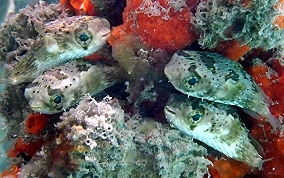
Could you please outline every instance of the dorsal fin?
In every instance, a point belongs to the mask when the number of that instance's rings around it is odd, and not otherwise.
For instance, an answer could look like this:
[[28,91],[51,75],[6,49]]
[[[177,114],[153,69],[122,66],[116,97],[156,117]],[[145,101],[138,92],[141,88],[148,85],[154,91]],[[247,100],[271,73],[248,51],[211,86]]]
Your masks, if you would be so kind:
[[35,18],[32,18],[32,22],[34,23],[34,27],[37,32],[42,36],[44,37],[45,35],[44,28],[44,24]]

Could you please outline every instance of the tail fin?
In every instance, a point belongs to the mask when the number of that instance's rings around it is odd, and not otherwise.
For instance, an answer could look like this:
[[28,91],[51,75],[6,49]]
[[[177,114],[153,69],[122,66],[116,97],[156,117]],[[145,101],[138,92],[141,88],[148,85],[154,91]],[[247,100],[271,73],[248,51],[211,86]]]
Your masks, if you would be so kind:
[[125,72],[121,67],[117,65],[112,65],[114,66],[108,66],[103,68],[103,70],[105,74],[105,75],[109,82],[111,82],[116,83],[121,82],[125,80],[125,76],[126,74]]
[[277,130],[282,130],[281,127],[283,127],[280,122],[278,118],[277,118],[273,115],[271,113],[268,108],[268,112],[267,110],[266,115],[264,115],[268,122],[269,122],[273,129],[272,130],[274,134],[275,132],[276,134]]
[[279,119],[278,119],[273,115],[271,113],[268,107],[267,106],[266,111],[259,113],[257,113],[251,110],[243,108],[242,109],[244,112],[257,119],[262,119],[260,118],[265,117],[267,121],[268,122],[269,122],[272,127],[273,134],[274,133],[275,133],[283,127],[280,122]]

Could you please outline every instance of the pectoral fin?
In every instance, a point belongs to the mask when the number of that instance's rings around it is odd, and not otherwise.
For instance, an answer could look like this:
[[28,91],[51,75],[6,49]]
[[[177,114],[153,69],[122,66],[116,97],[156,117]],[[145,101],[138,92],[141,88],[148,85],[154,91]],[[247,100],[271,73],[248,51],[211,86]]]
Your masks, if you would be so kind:
[[59,49],[59,46],[57,42],[54,38],[49,35],[45,35],[44,40],[44,44],[47,51],[47,52],[52,53],[57,53]]

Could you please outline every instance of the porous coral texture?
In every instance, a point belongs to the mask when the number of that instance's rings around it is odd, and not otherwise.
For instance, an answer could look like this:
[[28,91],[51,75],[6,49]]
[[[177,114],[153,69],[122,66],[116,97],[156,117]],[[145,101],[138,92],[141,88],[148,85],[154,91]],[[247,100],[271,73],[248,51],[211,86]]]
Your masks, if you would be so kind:
[[[171,129],[167,126],[163,126],[159,123],[152,120],[143,119],[138,115],[133,116],[130,120],[124,123],[124,117],[129,118],[120,107],[116,99],[106,97],[100,102],[99,102],[87,95],[79,104],[76,108],[64,113],[61,117],[62,121],[56,125],[62,132],[61,136],[57,139],[58,145],[56,151],[66,156],[61,156],[69,161],[63,161],[60,159],[55,162],[52,170],[48,176],[55,177],[63,172],[57,167],[68,167],[67,163],[77,164],[76,170],[71,171],[69,168],[69,174],[75,177],[82,177],[86,176],[99,177],[160,177],[164,178],[185,176],[195,178],[204,176],[208,171],[207,167],[211,162],[205,158],[206,154],[206,150],[201,146],[193,142],[193,140],[187,137],[183,137],[177,129]],[[67,150],[63,143],[69,145]]]
[[[277,46],[283,42],[284,32],[281,28],[275,28],[275,18],[280,16],[279,8],[283,7],[278,4],[282,4],[282,0],[278,3],[278,0],[256,1],[246,1],[234,0],[230,1],[210,0],[202,0],[200,4],[198,4],[196,13],[195,14],[193,22],[194,25],[200,33],[200,37],[198,40],[199,44],[204,48],[209,48],[211,49],[216,47],[220,41],[226,41],[234,39],[238,41],[243,46],[248,45],[252,48],[256,48],[261,47],[267,49],[271,49]],[[282,22],[279,22],[280,27]]]

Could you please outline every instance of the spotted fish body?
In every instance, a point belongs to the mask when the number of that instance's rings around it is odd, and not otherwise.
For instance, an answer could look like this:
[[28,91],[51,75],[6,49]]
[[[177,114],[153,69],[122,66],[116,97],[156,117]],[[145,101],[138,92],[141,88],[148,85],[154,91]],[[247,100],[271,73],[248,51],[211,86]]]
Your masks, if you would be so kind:
[[235,105],[241,107],[246,112],[254,117],[264,116],[270,122],[275,132],[280,126],[280,122],[270,112],[268,103],[263,93],[247,72],[242,68],[240,64],[218,54],[206,52],[190,51],[183,50],[185,51],[179,51],[174,54],[170,62],[165,66],[165,74],[174,87],[181,92],[189,96],[200,98],[229,105]]
[[65,64],[44,72],[43,74],[39,76],[31,83],[27,87],[24,94],[29,103],[30,106],[33,110],[41,113],[50,114],[58,113],[67,109],[71,107],[81,100],[85,94],[89,93],[90,95],[94,95],[111,86],[121,79],[122,74],[121,69],[115,66],[109,66],[104,64],[98,63],[92,64],[86,61],[78,60],[74,60],[76,61],[71,61]]
[[186,95],[182,95],[172,94],[170,97],[164,111],[167,119],[173,125],[182,132],[198,140],[219,151],[229,157],[245,163],[252,167],[262,168],[263,160],[251,143],[248,135],[248,131],[239,119],[239,117],[234,108],[231,106],[191,97],[188,98]]
[[39,34],[28,53],[24,57],[15,67],[15,68],[11,73],[8,79],[8,83],[13,84],[17,84],[31,81],[38,76],[44,71],[55,66],[62,64],[67,61],[87,56],[95,52],[103,46],[109,36],[110,30],[110,24],[106,19],[90,16],[74,16],[53,21],[43,25],[39,24],[39,22],[35,21],[35,28]]

